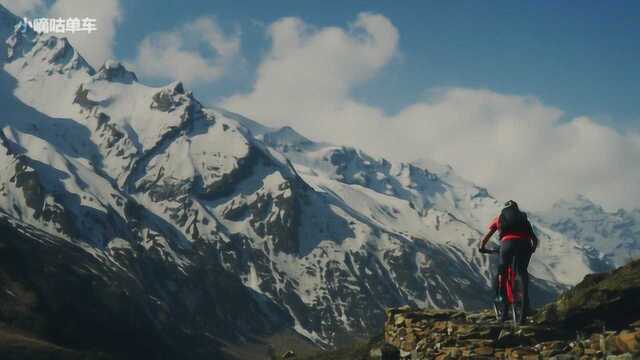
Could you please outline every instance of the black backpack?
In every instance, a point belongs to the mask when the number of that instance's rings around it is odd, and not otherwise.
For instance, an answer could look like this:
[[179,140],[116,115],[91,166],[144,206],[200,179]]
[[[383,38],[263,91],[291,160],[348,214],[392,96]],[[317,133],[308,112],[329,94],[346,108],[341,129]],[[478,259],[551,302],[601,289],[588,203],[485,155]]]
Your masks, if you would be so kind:
[[527,217],[525,213],[520,211],[516,206],[509,206],[502,210],[499,218],[500,230],[500,237],[507,233],[513,233],[515,232],[528,234],[530,229]]

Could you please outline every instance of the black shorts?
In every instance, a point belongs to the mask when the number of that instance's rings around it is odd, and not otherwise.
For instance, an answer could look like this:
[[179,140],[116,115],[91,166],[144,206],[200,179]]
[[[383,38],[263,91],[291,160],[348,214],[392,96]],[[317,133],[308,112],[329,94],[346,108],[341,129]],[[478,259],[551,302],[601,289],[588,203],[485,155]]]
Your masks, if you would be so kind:
[[507,265],[511,265],[515,257],[518,267],[517,271],[523,274],[526,273],[527,269],[532,253],[532,242],[528,239],[514,239],[512,240],[501,241],[500,254],[500,272],[504,271]]

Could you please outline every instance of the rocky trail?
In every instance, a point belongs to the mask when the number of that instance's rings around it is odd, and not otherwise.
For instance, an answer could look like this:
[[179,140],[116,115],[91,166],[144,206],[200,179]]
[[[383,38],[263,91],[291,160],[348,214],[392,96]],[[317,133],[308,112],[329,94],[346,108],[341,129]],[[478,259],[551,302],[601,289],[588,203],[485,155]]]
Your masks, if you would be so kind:
[[381,360],[464,359],[618,359],[640,359],[640,260],[636,260],[613,271],[588,275],[576,286],[563,294],[555,301],[541,308],[523,325],[514,327],[510,321],[504,323],[497,321],[492,310],[466,312],[461,310],[427,309],[404,307],[387,309],[382,337],[340,352],[328,353],[309,358],[314,360],[371,359]]
[[496,320],[494,314],[489,310],[471,313],[453,310],[419,310],[406,308],[388,310],[385,331],[386,344],[371,351],[371,358],[384,359],[555,359],[600,359],[604,358],[625,359],[639,359],[640,322],[632,323],[628,329],[620,331],[607,331],[590,334],[572,333],[547,324],[534,322],[514,328],[510,322],[501,323]]

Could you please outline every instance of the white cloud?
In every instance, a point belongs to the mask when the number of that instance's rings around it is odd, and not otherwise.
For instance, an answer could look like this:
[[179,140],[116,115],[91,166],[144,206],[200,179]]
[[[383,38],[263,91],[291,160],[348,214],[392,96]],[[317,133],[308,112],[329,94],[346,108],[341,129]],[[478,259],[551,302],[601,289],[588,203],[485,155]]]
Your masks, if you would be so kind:
[[527,208],[544,208],[560,198],[582,193],[610,208],[638,206],[640,197],[640,135],[632,133],[621,134],[586,117],[563,121],[561,110],[543,104],[535,98],[500,94],[487,90],[456,88],[435,90],[429,99],[409,106],[393,116],[386,116],[382,109],[356,101],[350,94],[353,89],[378,73],[398,52],[398,31],[384,16],[363,13],[345,29],[334,27],[315,29],[296,18],[281,19],[268,27],[273,46],[258,69],[258,77],[251,92],[230,97],[223,102],[223,106],[273,126],[291,125],[309,137],[358,147],[370,152],[399,160],[410,160],[425,157],[452,164],[460,174],[488,188],[499,198],[518,199]]
[[49,8],[48,17],[76,17],[83,18],[87,17],[96,19],[97,31],[91,33],[79,32],[74,34],[68,33],[62,35],[68,38],[72,44],[83,56],[92,65],[98,67],[113,56],[114,42],[117,24],[122,20],[122,11],[118,0],[102,0],[98,1],[78,0],[58,0]]
[[485,90],[449,89],[434,98],[431,102],[412,105],[392,118],[386,119],[381,127],[385,133],[393,135],[401,145],[383,150],[403,159],[420,154],[451,163],[462,175],[487,186],[499,197],[520,199],[531,208],[542,208],[548,206],[559,198],[572,196],[578,193],[584,194],[610,208],[623,207],[636,207],[640,198],[640,154],[640,137],[636,134],[621,134],[610,128],[598,124],[592,119],[584,117],[561,121],[562,111],[547,106],[532,98],[504,95]]
[[45,0],[0,0],[0,3],[19,16],[43,17],[62,18],[74,17],[83,18],[87,17],[96,19],[97,31],[88,34],[84,32],[56,34],[60,37],[67,37],[73,45],[89,63],[95,66],[100,66],[113,55],[114,42],[117,24],[122,20],[122,13],[119,0],[101,0],[97,1],[81,0],[56,0],[48,9]]
[[[154,79],[169,80],[179,79],[188,83],[207,82],[221,78],[229,67],[239,60],[240,44],[240,32],[226,34],[212,17],[202,17],[173,31],[155,33],[148,36],[139,45],[137,57],[133,64],[138,74]],[[212,52],[215,56],[208,56],[201,51],[203,49]]]
[[355,23],[351,24],[347,31],[333,26],[319,30],[309,27],[298,18],[283,18],[267,28],[273,44],[270,52],[258,70],[258,78],[250,94],[235,96],[225,101],[226,106],[244,111],[248,115],[264,118],[281,125],[289,123],[293,117],[310,117],[321,118],[339,110],[348,100],[349,92],[357,85],[375,75],[380,68],[386,64],[397,51],[398,33],[395,27],[383,16],[364,13],[359,15]]
[[0,4],[4,6],[9,10],[15,14],[19,16],[27,16],[32,14],[37,13],[45,8],[44,0],[0,0]]

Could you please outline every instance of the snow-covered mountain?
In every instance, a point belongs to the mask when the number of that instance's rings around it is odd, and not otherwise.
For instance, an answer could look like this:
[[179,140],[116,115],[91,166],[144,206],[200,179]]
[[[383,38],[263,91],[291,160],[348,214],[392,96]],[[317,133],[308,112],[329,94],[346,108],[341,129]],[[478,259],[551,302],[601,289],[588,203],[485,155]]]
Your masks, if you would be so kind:
[[593,248],[603,254],[617,266],[621,266],[636,258],[640,257],[640,208],[629,211],[622,209],[612,212],[608,212],[584,196],[580,195],[573,199],[559,201],[549,210],[538,214],[541,221],[545,222],[552,229]]
[[[150,312],[161,309],[178,323],[182,331],[241,336],[251,333],[271,331],[282,323],[319,345],[328,347],[368,333],[384,320],[384,307],[404,305],[479,308],[490,303],[489,283],[496,259],[479,254],[476,246],[488,221],[499,212],[500,203],[485,190],[457,176],[452,168],[431,162],[397,163],[373,157],[357,149],[310,141],[290,128],[272,129],[228,111],[204,107],[179,81],[158,89],[144,85],[120,63],[111,60],[95,71],[66,39],[14,30],[17,19],[0,6],[0,35],[7,38],[2,49],[0,85],[0,217],[22,231],[47,235],[47,243],[78,247],[95,258],[95,265],[134,279],[139,284],[153,283],[154,290],[143,296]],[[542,246],[532,260],[531,273],[536,277],[535,290],[540,299],[547,299],[594,270],[608,266],[594,249],[582,245],[555,223],[548,228],[542,220],[536,227]],[[233,293],[235,299],[242,294],[247,298],[237,303],[248,316],[234,320],[224,315],[233,304],[223,293],[191,292],[185,300],[180,283],[211,272],[244,286]],[[207,324],[218,316],[228,324],[237,320],[236,330]],[[194,327],[193,323],[207,303],[216,308]],[[187,301],[177,317],[176,302]],[[247,323],[247,318],[254,318],[259,325]]]

